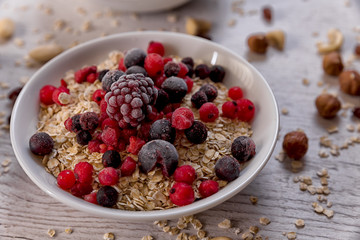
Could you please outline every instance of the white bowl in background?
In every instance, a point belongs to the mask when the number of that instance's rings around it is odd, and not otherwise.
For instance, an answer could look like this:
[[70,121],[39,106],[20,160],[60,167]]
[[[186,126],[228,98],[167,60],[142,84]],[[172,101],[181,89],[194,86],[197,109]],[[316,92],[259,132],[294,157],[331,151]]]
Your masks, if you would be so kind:
[[[72,207],[95,215],[120,219],[130,221],[149,221],[175,218],[200,212],[215,206],[231,198],[247,186],[259,173],[268,161],[274,149],[279,129],[279,117],[277,104],[273,94],[268,84],[261,74],[243,58],[218,44],[198,37],[178,33],[166,32],[147,31],[117,34],[93,40],[75,47],[64,52],[47,63],[33,75],[21,92],[13,109],[10,128],[11,140],[15,154],[20,164],[26,173],[34,183],[51,196]],[[195,59],[202,59],[209,64],[214,63],[224,66],[226,73],[224,84],[229,87],[237,85],[245,90],[246,97],[252,100],[256,108],[256,114],[252,124],[253,133],[252,138],[256,144],[256,155],[248,164],[237,179],[231,182],[217,193],[186,206],[166,210],[146,211],[129,211],[107,208],[92,204],[74,196],[58,187],[54,176],[46,172],[40,160],[32,155],[29,149],[28,142],[30,138],[36,131],[36,125],[38,121],[39,105],[39,91],[41,87],[47,84],[57,85],[60,80],[68,70],[80,68],[85,65],[98,64],[108,58],[108,53],[114,50],[124,51],[136,47],[146,49],[150,40],[163,42],[166,50],[166,55],[174,54],[183,57],[191,56]]]

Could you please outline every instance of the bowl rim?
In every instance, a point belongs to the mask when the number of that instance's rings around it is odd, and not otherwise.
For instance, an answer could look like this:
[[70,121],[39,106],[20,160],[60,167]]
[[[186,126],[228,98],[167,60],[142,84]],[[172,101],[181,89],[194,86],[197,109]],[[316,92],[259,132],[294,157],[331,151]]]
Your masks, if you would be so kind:
[[[39,181],[33,175],[26,162],[21,157],[20,148],[15,141],[15,134],[16,130],[14,124],[17,118],[16,114],[20,101],[16,101],[12,113],[10,128],[10,136],[13,149],[16,157],[22,168],[29,177],[38,187],[51,196],[61,202],[71,207],[94,215],[139,222],[167,219],[174,219],[183,216],[192,215],[216,206],[237,194],[250,183],[251,183],[264,167],[269,160],[274,150],[279,132],[280,120],[277,102],[273,93],[269,85],[260,72],[243,58],[229,49],[219,44],[202,38],[180,33],[156,31],[146,31],[142,32],[129,32],[116,34],[91,40],[81,44],[62,53],[52,59],[34,73],[28,82],[34,81],[49,66],[57,63],[63,57],[69,54],[82,51],[90,46],[99,44],[103,41],[114,39],[130,37],[137,37],[146,35],[154,37],[159,36],[183,38],[188,38],[195,41],[212,45],[215,48],[220,49],[239,61],[256,74],[259,79],[264,83],[272,99],[273,106],[276,110],[275,119],[276,124],[275,134],[272,139],[270,148],[262,161],[246,180],[229,191],[227,191],[220,197],[215,195],[206,198],[206,201],[197,201],[189,205],[163,210],[139,211],[134,211],[106,208],[92,204],[78,198],[74,199],[66,196],[59,195],[47,188],[45,184]],[[20,94],[18,99],[22,98],[30,84],[26,84]]]

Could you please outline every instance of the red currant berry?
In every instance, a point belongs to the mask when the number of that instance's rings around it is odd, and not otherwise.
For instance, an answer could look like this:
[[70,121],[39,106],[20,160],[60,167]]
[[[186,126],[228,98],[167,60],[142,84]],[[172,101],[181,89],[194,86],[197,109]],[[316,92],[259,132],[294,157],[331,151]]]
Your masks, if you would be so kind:
[[172,115],[172,126],[179,130],[183,130],[187,129],[191,127],[194,121],[194,115],[192,111],[188,108],[182,107],[175,110]]
[[187,94],[188,92],[189,94],[192,90],[194,82],[193,81],[190,77],[186,76],[184,79],[186,84],[188,88]]
[[217,119],[219,115],[219,111],[215,104],[209,102],[202,105],[199,110],[200,119],[204,122],[213,122]]
[[162,57],[158,54],[154,53],[151,53],[146,56],[144,64],[144,67],[150,77],[154,77],[161,76],[162,72],[164,68],[164,65]]
[[148,46],[147,52],[148,54],[152,53],[156,53],[163,57],[165,53],[165,50],[163,44],[159,42],[151,41]]
[[117,184],[119,179],[119,174],[117,170],[115,168],[111,167],[106,167],[108,168],[105,168],[99,172],[98,177],[100,184],[104,185],[105,186],[109,186]]
[[224,117],[227,117],[231,119],[235,119],[237,116],[237,111],[238,111],[236,102],[234,101],[226,101],[222,106],[222,112]]
[[171,202],[178,206],[182,206],[190,204],[195,201],[194,191],[190,185],[185,183],[179,182],[178,182],[174,184],[170,190],[169,194]]
[[187,67],[184,63],[180,62],[181,63],[178,63],[180,67],[180,70],[177,76],[181,78],[183,78],[187,75],[188,71],[189,71]]
[[177,182],[182,182],[186,183],[190,185],[194,182],[197,176],[195,169],[192,166],[188,165],[184,165],[177,168],[174,173],[174,180]]
[[236,101],[237,105],[238,112],[237,114],[237,118],[241,121],[250,122],[253,118],[255,114],[255,107],[253,103],[248,99],[239,99]]
[[100,89],[99,89],[95,91],[92,96],[92,100],[94,101],[100,106],[101,101],[104,99],[106,92],[104,90]]
[[96,197],[97,197],[97,193],[95,192],[93,192],[84,196],[84,200],[91,203],[96,204],[98,204]]
[[57,178],[57,183],[61,189],[67,190],[71,188],[75,183],[76,179],[74,174],[73,171],[69,170],[64,170],[60,172]]
[[228,96],[233,100],[235,100],[239,99],[243,97],[243,92],[241,88],[236,86],[231,88],[230,88],[228,92]]
[[56,87],[51,85],[44,85],[40,90],[39,94],[40,98],[40,102],[46,105],[50,105],[54,103],[53,99],[52,98],[53,92],[55,91]]
[[93,189],[91,184],[87,183],[83,183],[77,182],[70,190],[71,194],[75,195],[73,196],[81,197],[88,194],[92,192]]
[[206,180],[200,184],[199,189],[198,187],[199,192],[203,198],[205,198],[214,194],[219,191],[219,185],[216,181],[210,180]]
[[93,167],[90,163],[86,162],[79,162],[79,163],[75,165],[74,172],[77,179],[80,183],[92,183],[93,179],[92,174],[93,176]]

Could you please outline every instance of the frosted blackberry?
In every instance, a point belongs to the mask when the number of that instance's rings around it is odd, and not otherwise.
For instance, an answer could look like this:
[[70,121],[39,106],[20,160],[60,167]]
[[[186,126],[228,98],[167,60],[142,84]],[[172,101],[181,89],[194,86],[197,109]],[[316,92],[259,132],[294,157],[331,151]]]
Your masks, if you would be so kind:
[[101,83],[102,81],[102,80],[105,75],[109,70],[110,69],[105,69],[101,71],[100,70],[98,77],[98,79]]
[[187,91],[188,90],[187,85],[183,79],[176,77],[172,76],[172,77],[167,78],[163,83],[161,87],[168,93],[170,100],[171,103],[177,103],[181,102],[185,95],[186,95]]
[[37,155],[43,156],[48,154],[51,153],[54,145],[54,141],[53,140],[47,133],[43,132],[38,132],[40,133],[36,133],[31,137],[29,141],[29,145],[31,152]]
[[109,92],[112,85],[115,82],[123,75],[126,74],[122,71],[118,70],[111,70],[107,72],[102,79],[102,87],[104,91]]
[[207,129],[205,124],[199,121],[194,121],[193,125],[189,128],[184,131],[187,138],[190,142],[197,144],[203,143],[207,138]]
[[176,135],[176,129],[171,126],[171,122],[170,121],[165,119],[155,121],[151,126],[150,131],[150,136],[151,140],[159,139],[167,141],[171,143],[173,143],[175,139]]
[[215,65],[210,68],[209,78],[214,82],[222,82],[224,78],[225,74],[225,71],[223,67],[218,65]]
[[201,79],[204,79],[208,77],[210,73],[210,71],[209,67],[205,64],[198,64],[200,65],[196,66],[195,71],[195,75]]
[[206,94],[204,94],[206,93],[202,91],[198,91],[192,95],[191,100],[193,106],[198,109],[204,104],[207,102],[208,102],[208,98]]
[[218,178],[223,180],[230,181],[228,182],[232,181],[237,178],[240,174],[240,164],[235,158],[228,156],[224,156],[226,157],[223,157],[218,160],[217,161],[215,165],[215,173]]
[[124,64],[126,68],[130,68],[130,67],[135,65],[143,67],[144,66],[144,62],[146,57],[146,53],[141,49],[137,48],[133,48],[127,52],[124,58]]
[[190,65],[192,69],[194,66],[194,62],[192,58],[190,57],[186,57],[182,59],[181,62],[187,65]]
[[128,74],[140,73],[144,75],[144,76],[148,76],[147,72],[146,71],[143,67],[135,65],[136,66],[131,66],[131,67],[127,69],[125,73]]
[[170,100],[169,102],[169,96],[163,89],[159,89],[158,91],[158,95],[155,105],[155,107],[159,112],[163,110],[165,106],[169,104]]
[[214,101],[217,96],[218,96],[218,92],[216,87],[210,84],[206,84],[202,86],[199,91],[203,91],[206,95],[208,99],[209,103],[210,102]]
[[181,69],[179,65],[179,64],[176,63],[172,61],[171,61],[167,63],[166,63],[164,67],[164,72],[167,77],[176,76],[178,75]]
[[236,138],[232,144],[231,149],[232,155],[241,163],[245,162],[249,160],[255,155],[256,151],[256,147],[254,141],[250,138],[246,136],[238,136],[240,137]]
[[109,92],[105,96],[105,100],[107,103],[106,111],[110,118],[116,120],[121,128],[127,128],[128,126],[137,127],[145,118],[148,113],[151,113],[152,109],[151,105],[155,102],[159,91],[154,86],[154,82],[149,78],[141,74],[122,75],[117,82],[113,83]]
[[81,115],[79,114],[77,114],[72,117],[71,118],[71,131],[75,132],[76,133],[77,133],[82,130],[83,130],[81,126],[80,121]]
[[86,130],[81,130],[83,131],[79,131],[76,136],[76,141],[81,145],[87,145],[92,138],[92,136],[90,132]]
[[98,204],[105,207],[111,207],[115,205],[117,201],[118,197],[118,193],[113,187],[109,186],[102,186],[98,191],[96,197]]

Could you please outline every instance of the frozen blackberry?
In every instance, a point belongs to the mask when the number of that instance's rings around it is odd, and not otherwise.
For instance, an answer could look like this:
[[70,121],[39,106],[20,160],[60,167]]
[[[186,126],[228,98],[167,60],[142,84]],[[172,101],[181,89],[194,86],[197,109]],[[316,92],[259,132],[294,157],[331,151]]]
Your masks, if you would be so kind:
[[186,75],[190,77],[192,77],[194,73],[194,70],[192,66],[187,64],[185,64],[188,69],[188,71]]
[[100,70],[98,77],[98,79],[101,83],[103,78],[104,77],[109,70],[110,69],[105,69],[101,71]]
[[9,98],[12,102],[12,104],[14,104],[16,100],[22,89],[22,87],[18,87],[14,89],[8,94],[8,100]]
[[193,106],[198,109],[204,104],[207,102],[208,102],[208,98],[205,92],[201,91],[198,91],[192,95],[191,100]]
[[190,142],[197,144],[203,143],[207,138],[207,129],[205,124],[199,121],[194,121],[193,125],[189,128],[184,131],[187,138]]
[[205,64],[200,64],[198,65],[197,65],[194,72],[195,72],[196,77],[199,77],[200,79],[204,79],[208,77],[210,73],[210,71],[209,67]]
[[153,140],[145,144],[141,149],[138,155],[138,159],[140,166],[140,168],[143,172],[148,173],[157,166],[161,167],[163,175],[167,177],[171,176],[174,172],[177,167],[178,163],[179,156],[175,147],[170,143],[166,141],[157,139],[158,140]]
[[144,62],[146,57],[146,52],[141,49],[137,48],[133,48],[126,53],[124,59],[124,64],[126,68],[130,68],[130,67],[135,65],[143,67],[144,66]]
[[232,154],[240,163],[245,162],[251,159],[255,154],[256,153],[255,150],[256,147],[254,141],[250,138],[246,136],[241,136],[237,138],[236,138],[232,144],[231,149]]
[[117,201],[118,197],[118,193],[113,187],[109,186],[102,186],[98,191],[96,197],[96,199],[99,204],[100,205],[106,207],[111,207],[115,205]]
[[123,75],[126,74],[122,71],[118,70],[111,70],[107,72],[102,79],[102,87],[104,91],[109,92],[112,85],[115,82]]
[[223,67],[218,65],[215,65],[211,67],[210,70],[209,78],[214,82],[222,82],[224,78],[225,74],[225,71]]
[[128,74],[140,73],[144,75],[144,76],[148,76],[148,75],[146,71],[143,67],[135,65],[127,69],[125,73]]
[[167,62],[164,67],[164,72],[167,77],[176,76],[178,75],[181,69],[181,67],[176,63],[172,61],[168,62]]
[[169,101],[169,96],[163,89],[159,89],[158,91],[158,95],[155,105],[155,107],[159,112],[163,110],[165,106],[169,104],[170,100]]
[[82,129],[85,130],[94,130],[98,127],[99,123],[99,119],[97,114],[94,112],[86,112],[80,116],[80,120],[79,121]]
[[146,114],[151,113],[152,109],[151,105],[155,103],[158,93],[158,92],[154,85],[153,81],[148,77],[146,77],[142,74],[132,74],[121,76],[118,81],[113,84],[110,91],[105,96],[105,100],[107,103],[106,111],[110,118],[116,120],[121,128],[126,128],[129,124],[133,127],[137,127],[146,116]]
[[53,140],[47,133],[43,132],[38,132],[40,133],[35,133],[29,140],[29,145],[31,152],[37,155],[42,156],[46,155],[52,152],[54,146],[54,142]]
[[151,126],[150,131],[150,136],[151,140],[159,139],[173,143],[175,139],[176,135],[176,129],[171,126],[171,122],[169,120],[165,119],[155,121]]
[[79,131],[76,136],[76,140],[78,144],[82,145],[86,145],[92,140],[92,136],[90,132],[86,130],[81,130],[83,131]]
[[187,65],[191,66],[192,69],[194,66],[194,62],[192,58],[190,57],[186,57],[182,59],[181,62]]
[[240,174],[240,164],[237,160],[232,157],[228,156],[224,156],[226,157],[223,157],[218,160],[217,161],[215,165],[215,173],[217,177],[223,180],[230,181],[228,182],[232,181],[237,178]]
[[77,114],[72,117],[71,118],[71,131],[77,133],[82,130],[83,130],[80,123],[80,119],[81,115],[79,114]]
[[183,79],[176,77],[172,76],[172,77],[167,78],[163,83],[161,87],[168,93],[170,102],[173,103],[177,103],[181,102],[185,95],[186,95],[187,91],[188,90],[187,85]]
[[120,155],[117,151],[113,150],[107,150],[102,156],[102,162],[105,168],[108,167],[118,168],[119,167],[121,163],[121,159]]
[[202,86],[199,91],[203,91],[206,95],[209,102],[213,102],[218,95],[218,92],[217,88],[213,85],[210,84],[206,84]]

